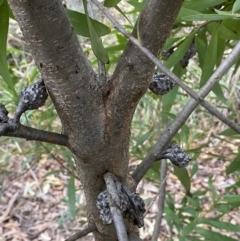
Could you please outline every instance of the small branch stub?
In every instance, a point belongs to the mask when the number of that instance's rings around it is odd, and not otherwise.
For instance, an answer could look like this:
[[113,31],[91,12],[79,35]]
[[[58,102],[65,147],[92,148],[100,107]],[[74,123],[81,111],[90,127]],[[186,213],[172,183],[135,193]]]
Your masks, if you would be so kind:
[[157,160],[164,159],[169,159],[175,166],[182,167],[186,167],[190,161],[191,161],[192,157],[184,152],[184,151],[178,144],[174,143],[175,144],[170,145],[166,150],[162,152],[157,156]]
[[20,93],[20,100],[17,108],[15,114],[14,118],[14,122],[18,123],[20,122],[20,118],[23,113],[28,110],[38,109],[40,107],[44,104],[48,96],[46,88],[44,84],[43,79],[39,79],[37,82],[23,89]]

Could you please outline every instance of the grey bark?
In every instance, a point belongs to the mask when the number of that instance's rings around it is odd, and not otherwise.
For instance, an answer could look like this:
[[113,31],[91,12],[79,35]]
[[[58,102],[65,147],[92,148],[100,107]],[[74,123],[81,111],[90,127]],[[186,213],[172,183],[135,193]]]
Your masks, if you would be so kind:
[[[96,240],[117,240],[116,232],[113,225],[103,225],[99,219],[96,204],[97,195],[105,189],[103,174],[108,171],[114,174],[124,183],[129,183],[127,172],[129,157],[129,144],[131,121],[136,106],[139,100],[146,91],[155,65],[141,52],[129,42],[118,64],[108,89],[102,88],[96,81],[94,72],[84,54],[66,14],[60,0],[44,0],[40,1],[34,0],[8,0],[10,6],[29,46],[62,123],[63,129],[63,134],[68,136],[68,146],[75,158],[78,174],[83,186],[86,197],[89,223],[96,225],[97,229],[94,233]],[[157,56],[168,36],[183,0],[150,0],[146,5],[139,19],[139,35],[144,46]],[[126,227],[129,232],[135,229],[130,225]],[[137,26],[132,34],[137,37]]]

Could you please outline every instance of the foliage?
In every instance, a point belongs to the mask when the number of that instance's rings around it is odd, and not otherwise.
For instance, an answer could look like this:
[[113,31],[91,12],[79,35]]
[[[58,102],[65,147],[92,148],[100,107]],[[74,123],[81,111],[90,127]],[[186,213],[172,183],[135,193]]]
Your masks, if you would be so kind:
[[[185,189],[185,195],[177,204],[174,198],[174,190],[167,192],[164,216],[171,231],[169,241],[176,236],[180,240],[211,240],[215,237],[219,240],[237,240],[226,235],[230,233],[239,233],[239,228],[235,225],[225,221],[225,218],[231,210],[239,210],[239,195],[232,195],[239,188],[240,176],[239,151],[236,143],[239,143],[239,135],[221,124],[202,108],[198,108],[171,141],[179,143],[193,156],[193,160],[187,169],[174,168],[174,173],[179,179]],[[160,58],[168,68],[185,82],[188,86],[197,91],[201,88],[240,38],[239,19],[240,1],[214,0],[186,0],[183,4],[175,23],[171,34],[165,44]],[[180,88],[175,87],[171,92],[162,97],[157,96],[148,91],[138,105],[132,124],[131,149],[131,172],[146,155],[167,126],[173,121],[180,110],[185,106],[189,99]],[[6,49],[6,43],[9,15],[7,1],[3,0],[0,6],[0,23],[0,68],[1,80],[0,101],[13,111],[17,102],[17,94],[25,85],[33,82],[39,74],[33,63],[27,61],[27,55],[24,51],[10,46]],[[109,56],[109,62],[106,68],[110,76],[128,40],[115,30],[109,31],[109,23],[105,20],[104,25],[92,20],[86,15],[67,10],[77,35],[90,36],[93,50],[97,57],[107,64]],[[37,143],[33,145],[22,140],[14,140],[1,137],[0,142],[11,144],[10,152],[1,147],[1,167],[6,168],[12,156],[18,152],[14,146],[20,146],[22,152],[26,157],[26,161],[22,165],[23,172],[27,164],[34,165],[34,160],[47,152],[52,154],[61,153],[60,156],[68,157],[67,165],[73,173],[69,173],[68,194],[69,212],[72,218],[76,216],[74,176],[74,168],[70,155],[65,149],[48,144]],[[234,66],[227,74],[226,78],[221,79],[207,98],[207,100],[232,119],[239,123],[239,100],[231,98],[232,95],[239,96],[240,83],[232,82],[232,78],[238,71],[240,60]],[[226,176],[231,174],[235,181],[235,184],[226,188],[220,193],[213,176],[209,176],[208,187],[204,187],[199,190],[195,190],[191,183],[198,177],[198,166],[202,165],[203,161],[210,158],[226,166]],[[50,99],[41,111],[29,111],[22,119],[22,123],[41,129],[61,132],[60,124],[52,103]],[[115,7],[116,15],[125,16],[125,28],[131,31],[136,19],[142,8],[142,3],[137,0],[131,0],[124,3],[118,0],[104,0],[105,7]],[[159,171],[160,164],[156,162],[145,177],[145,181],[157,182],[160,176]],[[192,43],[195,44],[197,55],[191,58],[187,67],[183,68],[181,62]],[[97,62],[95,56],[90,54],[89,58],[93,65]],[[103,41],[104,50],[100,42],[94,41],[104,34]],[[85,24],[81,26],[79,18],[85,19]],[[225,148],[231,149],[224,158]],[[90,52],[91,48],[86,46],[85,51]],[[206,209],[204,203],[208,203],[208,209]],[[208,216],[207,212],[211,212],[213,216]],[[221,231],[226,230],[227,234]]]

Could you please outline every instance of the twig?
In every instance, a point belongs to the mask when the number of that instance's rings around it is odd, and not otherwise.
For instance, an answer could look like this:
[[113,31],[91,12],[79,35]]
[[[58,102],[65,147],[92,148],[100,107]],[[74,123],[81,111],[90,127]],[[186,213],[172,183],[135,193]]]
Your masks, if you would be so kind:
[[[182,110],[171,125],[169,126],[158,141],[139,166],[135,170],[132,175],[136,182],[137,185],[154,162],[156,160],[156,156],[163,151],[166,146],[178,131],[188,118],[190,115],[199,104],[195,99],[191,99]],[[240,44],[239,42],[228,56],[220,65],[209,79],[206,84],[202,87],[198,93],[202,98],[206,97],[208,93],[212,90],[212,88],[216,82],[218,82],[221,77],[225,74],[236,61],[240,54]]]
[[128,241],[128,238],[127,233],[122,215],[120,208],[120,200],[116,187],[114,180],[115,176],[112,174],[108,172],[104,174],[104,178],[107,188],[109,195],[109,201],[111,213],[114,221],[115,227],[117,232],[118,240],[121,241]]
[[167,168],[167,161],[165,158],[161,163],[161,176],[162,186],[159,190],[159,194],[158,207],[157,217],[155,223],[152,237],[152,241],[157,241],[159,236],[161,226],[162,216],[164,211],[165,195],[166,186]]
[[74,241],[85,236],[90,233],[96,231],[97,229],[95,225],[92,225],[83,230],[78,232],[72,236],[65,240],[66,241]]
[[[139,41],[125,30],[121,25],[110,13],[103,5],[96,0],[91,0],[109,19],[114,25],[116,29],[117,29],[125,36],[136,46],[158,67],[162,72],[166,74],[173,80],[183,89],[194,99],[201,105],[205,108],[212,114],[218,118],[227,125],[238,133],[240,134],[240,127],[235,123],[231,121],[215,108],[210,104],[206,101],[205,101],[201,95],[194,91],[190,88],[175,75],[162,64],[147,48],[143,47]],[[240,49],[237,44],[234,48],[236,52],[238,52],[238,48]]]
[[5,221],[8,215],[12,209],[13,206],[15,201],[16,201],[20,191],[18,190],[11,198],[9,202],[6,210],[2,215],[0,219],[0,224]]
[[[53,132],[45,131],[29,127],[19,124],[18,128],[13,132],[10,131],[6,133],[3,133],[2,136],[6,136],[15,137],[24,138],[28,140],[32,140],[50,143],[64,146],[68,147],[68,137],[65,135]],[[7,125],[6,123],[1,123],[0,126]]]
[[166,180],[168,176],[168,175],[167,173],[164,179],[163,179],[158,191],[158,192],[155,196],[151,201],[151,202],[147,208],[144,216],[146,216],[149,211],[159,195],[160,195],[162,189],[165,189],[165,186]]
[[67,170],[67,171],[70,175],[74,176],[74,178],[80,181],[79,177],[72,171],[66,166],[61,162],[66,162],[65,160],[51,153],[46,146],[42,144],[42,146],[48,154],[60,164],[63,168],[63,169]]

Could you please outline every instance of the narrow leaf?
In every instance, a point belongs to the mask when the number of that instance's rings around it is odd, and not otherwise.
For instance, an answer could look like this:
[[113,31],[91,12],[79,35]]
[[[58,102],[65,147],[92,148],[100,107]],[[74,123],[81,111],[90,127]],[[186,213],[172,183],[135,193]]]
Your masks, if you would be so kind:
[[224,14],[196,14],[198,15],[193,15],[187,16],[182,18],[182,21],[216,21],[226,19],[237,19],[239,18],[235,15],[231,14],[228,15]]
[[236,131],[230,128],[227,129],[219,133],[219,135],[228,136],[230,137],[231,136],[239,135]]
[[236,171],[240,170],[240,152],[236,157],[230,164],[227,168],[226,170],[226,174],[228,175]]
[[233,13],[239,10],[240,8],[240,0],[236,0],[233,6],[232,11]]
[[185,1],[183,6],[187,8],[200,11],[200,12],[206,9],[207,8],[213,7],[222,3],[226,2],[226,0],[196,0],[192,1]]
[[129,23],[132,27],[133,26],[131,22],[125,13],[116,5],[114,7],[118,12],[122,14]]
[[83,1],[83,2],[86,15],[87,19],[88,29],[89,29],[90,37],[91,41],[92,49],[96,57],[104,63],[106,64],[109,63],[109,59],[106,51],[103,46],[101,41],[94,29],[92,25],[91,21],[88,15],[87,9],[87,5],[86,0]]
[[7,60],[6,53],[7,36],[8,32],[9,20],[9,7],[7,3],[7,0],[3,0],[3,1],[0,7],[0,52],[0,73],[2,76],[2,77],[11,90],[15,96],[18,96],[14,88],[14,86],[8,70]]
[[219,37],[225,40],[227,39],[238,40],[240,39],[240,35],[235,34],[237,33],[237,32],[231,29],[227,28],[224,24],[212,23],[208,25],[207,28],[211,33],[214,32],[214,28],[215,29],[217,25],[219,25],[218,34]]
[[174,173],[178,178],[188,193],[190,190],[190,184],[191,184],[189,175],[186,169],[184,168],[179,168],[174,166]]
[[177,64],[182,58],[188,49],[193,40],[194,37],[196,32],[194,31],[187,37],[186,38],[178,47],[176,51],[169,57],[165,64],[166,67],[170,69],[171,68]]
[[113,7],[117,5],[121,0],[105,0],[104,2],[104,6],[107,7]]
[[224,222],[216,220],[213,220],[209,218],[204,218],[206,219],[202,219],[198,222],[201,223],[208,224],[212,226],[217,228],[226,230],[234,232],[240,232],[239,226],[232,224],[228,222]]
[[208,240],[226,241],[237,241],[237,240],[221,234],[210,230],[206,230],[201,228],[196,227],[194,230],[195,231],[201,235]]
[[[68,9],[66,9],[67,14],[70,20],[76,34],[86,37],[90,37],[90,35],[88,27],[87,18],[85,14],[75,11]],[[103,36],[109,34],[111,31],[111,29],[105,25],[100,22],[93,19],[91,19],[91,22],[95,30],[96,30],[96,34],[99,36]]]
[[182,21],[183,18],[187,16],[198,15],[196,14],[201,14],[200,12],[190,9],[182,7],[180,10],[176,19],[176,22]]
[[219,25],[217,25],[212,35],[211,39],[207,48],[205,56],[204,61],[201,78],[200,83],[200,87],[202,87],[206,82],[211,75],[212,75],[216,61],[217,50],[218,26]]
[[224,195],[223,200],[225,202],[230,205],[231,204],[238,204],[239,207],[240,205],[239,199],[240,201],[240,195]]
[[72,176],[71,176],[68,183],[68,204],[70,212],[73,218],[75,218],[76,214],[75,203],[75,188],[74,179],[76,179]]

